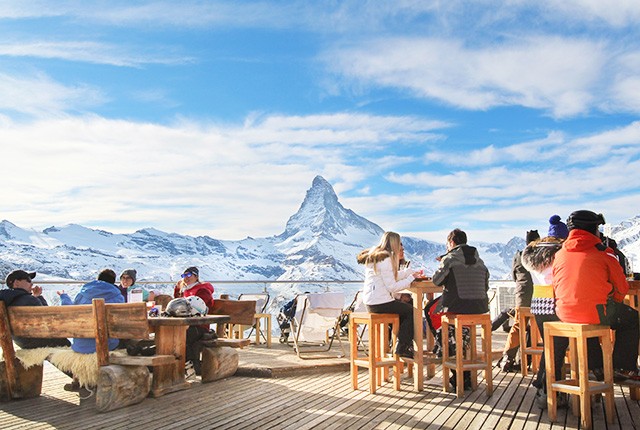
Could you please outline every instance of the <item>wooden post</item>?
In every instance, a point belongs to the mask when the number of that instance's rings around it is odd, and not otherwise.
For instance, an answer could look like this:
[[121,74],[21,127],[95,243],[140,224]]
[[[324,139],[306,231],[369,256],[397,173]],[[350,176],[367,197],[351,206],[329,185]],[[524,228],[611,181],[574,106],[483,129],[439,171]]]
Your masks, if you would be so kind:
[[109,364],[108,332],[107,328],[105,304],[104,299],[92,299],[93,313],[95,324],[96,354],[97,356],[98,366],[105,366]]
[[17,374],[15,364],[15,351],[13,347],[13,342],[7,313],[7,309],[4,302],[0,300],[0,346],[2,347],[5,365],[5,369],[8,394],[8,399],[12,399],[19,382],[17,379]]

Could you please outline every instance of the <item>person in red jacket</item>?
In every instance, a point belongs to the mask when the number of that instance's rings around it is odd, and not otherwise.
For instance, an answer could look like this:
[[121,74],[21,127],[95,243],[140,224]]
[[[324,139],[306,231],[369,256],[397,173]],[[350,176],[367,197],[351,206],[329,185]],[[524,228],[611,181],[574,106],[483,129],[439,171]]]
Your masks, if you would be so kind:
[[[586,210],[572,212],[568,219],[569,235],[562,248],[556,253],[553,265],[553,288],[556,301],[556,312],[561,321],[570,323],[599,324],[609,325],[617,332],[613,355],[613,363],[617,378],[637,378],[638,372],[637,363],[640,328],[637,311],[622,303],[629,287],[623,271],[613,250],[602,244],[598,226],[605,223],[603,215]],[[597,374],[602,367],[602,351],[596,338],[588,340],[589,367]],[[559,369],[567,346],[556,350],[556,368]],[[612,308],[607,305],[608,299],[614,302],[615,314],[605,314]]]
[[[196,296],[201,298],[209,309],[213,309],[214,301],[213,295],[214,291],[214,287],[208,282],[200,282],[199,277],[199,269],[194,266],[186,268],[181,276],[182,280],[178,282],[174,288],[174,298]],[[196,375],[201,375],[200,349],[196,347],[198,342],[205,333],[209,333],[210,329],[209,325],[202,325],[200,326],[190,326],[187,331],[186,347],[186,360],[192,362]]]
[[209,282],[200,282],[199,277],[199,269],[193,266],[186,269],[181,276],[182,280],[178,282],[174,288],[174,298],[183,297],[198,296],[203,300],[208,308],[212,310],[214,303],[214,297],[213,299],[214,287]]

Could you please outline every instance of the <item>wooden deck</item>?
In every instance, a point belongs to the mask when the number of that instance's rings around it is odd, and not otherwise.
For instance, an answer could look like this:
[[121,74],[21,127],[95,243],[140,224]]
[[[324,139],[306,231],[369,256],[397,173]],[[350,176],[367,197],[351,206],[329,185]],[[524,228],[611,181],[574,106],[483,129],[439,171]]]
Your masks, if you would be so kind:
[[[425,391],[419,393],[412,390],[412,382],[404,374],[401,392],[393,391],[391,382],[386,384],[374,395],[369,394],[366,373],[360,372],[360,390],[352,391],[346,359],[312,360],[299,360],[288,347],[277,345],[271,350],[253,346],[241,352],[241,374],[259,375],[272,377],[238,376],[207,384],[193,383],[191,389],[156,398],[147,398],[143,403],[108,413],[96,413],[92,399],[80,403],[77,394],[66,392],[61,388],[70,379],[46,363],[42,396],[37,399],[0,403],[0,429],[145,429],[150,428],[229,429],[448,429],[579,429],[579,420],[566,410],[559,410],[558,422],[551,424],[546,413],[534,405],[535,389],[530,386],[532,376],[523,378],[519,373],[504,374],[494,367],[494,395],[486,396],[483,382],[475,392],[468,392],[464,399],[457,399],[453,393],[443,393],[439,369],[435,378],[426,381]],[[640,422],[640,403],[629,399],[628,390],[616,386],[615,395],[616,412],[615,425],[606,424],[602,402],[593,406],[594,429],[636,429]]]

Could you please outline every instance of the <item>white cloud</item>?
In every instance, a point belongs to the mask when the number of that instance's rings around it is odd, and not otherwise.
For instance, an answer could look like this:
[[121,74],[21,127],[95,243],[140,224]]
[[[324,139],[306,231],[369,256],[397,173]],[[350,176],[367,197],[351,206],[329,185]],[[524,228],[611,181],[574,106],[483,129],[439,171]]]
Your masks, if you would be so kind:
[[31,57],[53,59],[60,59],[72,61],[119,66],[136,67],[146,64],[163,64],[167,65],[182,64],[192,62],[193,58],[183,57],[172,57],[167,54],[167,49],[156,48],[157,53],[153,54],[149,53],[150,48],[139,48],[116,45],[109,43],[103,43],[87,41],[24,41],[11,43],[6,41],[0,44],[0,55],[11,57]]
[[[637,24],[640,20],[640,3],[635,0],[618,0],[614,1],[600,0],[544,0],[542,8],[550,7],[552,11],[558,12],[565,18],[574,21],[600,21],[605,23],[614,27],[622,27]],[[549,16],[555,16],[553,12]]]
[[384,38],[335,48],[323,54],[323,59],[332,70],[361,84],[405,89],[420,97],[439,100],[451,105],[468,109],[487,109],[499,106],[519,105],[532,108],[548,110],[556,117],[572,116],[588,111],[595,102],[591,93],[597,83],[608,57],[604,45],[593,41],[568,38],[538,36],[522,40],[513,40],[500,44],[488,43],[484,46],[466,45],[463,41],[426,38]]
[[[359,133],[367,124],[386,124],[377,126],[379,146],[389,145],[407,132],[405,126],[413,123],[411,133],[421,133],[417,122],[407,117],[379,117],[354,114],[337,114],[320,116],[294,117],[290,123],[283,117],[266,117],[250,126],[219,125],[213,126],[184,121],[171,126],[165,126],[92,117],[43,120],[21,125],[7,120],[0,131],[0,141],[12,143],[0,147],[0,158],[9,165],[26,167],[20,174],[9,174],[4,184],[3,217],[32,225],[77,223],[90,226],[125,226],[130,229],[152,226],[168,231],[204,234],[220,238],[238,238],[238,225],[245,234],[256,236],[276,234],[282,231],[287,218],[296,211],[314,176],[320,173],[332,182],[338,192],[352,190],[376,171],[363,169],[357,158],[363,138]],[[383,165],[397,165],[409,159],[390,157]],[[423,125],[432,131],[436,123],[424,120]],[[332,127],[338,127],[339,132],[332,132]]]
[[0,72],[0,110],[20,113],[38,117],[52,115],[62,115],[65,111],[86,109],[104,103],[106,99],[99,89],[86,85],[66,86],[54,81],[43,73],[16,75]]

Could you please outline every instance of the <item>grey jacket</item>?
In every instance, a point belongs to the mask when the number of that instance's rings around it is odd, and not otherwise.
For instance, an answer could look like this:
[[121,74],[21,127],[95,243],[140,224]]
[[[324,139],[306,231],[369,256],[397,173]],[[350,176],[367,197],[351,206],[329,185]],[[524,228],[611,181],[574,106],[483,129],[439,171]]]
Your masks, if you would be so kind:
[[442,257],[440,266],[433,275],[433,283],[444,287],[441,302],[442,311],[463,314],[474,314],[485,313],[489,311],[487,294],[488,288],[489,272],[484,263],[479,256],[476,248],[464,244],[455,247]]

